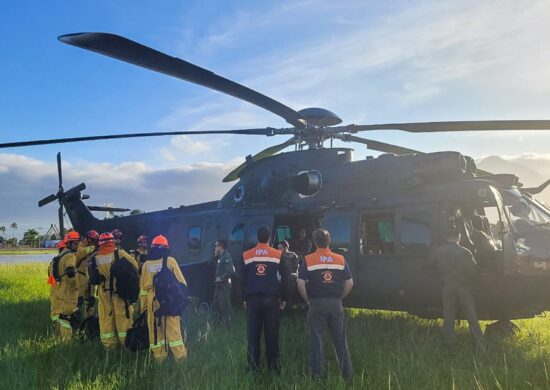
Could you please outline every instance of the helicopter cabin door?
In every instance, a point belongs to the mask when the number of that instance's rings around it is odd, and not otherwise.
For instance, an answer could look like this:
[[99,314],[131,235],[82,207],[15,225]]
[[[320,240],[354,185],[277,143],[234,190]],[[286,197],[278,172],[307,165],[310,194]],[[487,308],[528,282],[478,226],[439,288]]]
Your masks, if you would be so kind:
[[440,298],[441,286],[437,268],[430,256],[432,247],[438,245],[439,210],[441,206],[438,202],[427,204],[412,204],[400,207],[397,214],[396,223],[396,230],[397,240],[396,252],[399,258],[402,277],[402,283],[399,289],[399,299],[402,309],[412,313],[429,317],[438,313],[441,305]]
[[399,290],[401,285],[402,273],[400,267],[400,259],[396,252],[396,209],[386,209],[374,210],[360,210],[357,231],[358,237],[356,248],[357,254],[354,266],[355,270],[355,279],[354,290],[361,295],[362,306],[374,308],[399,309]]

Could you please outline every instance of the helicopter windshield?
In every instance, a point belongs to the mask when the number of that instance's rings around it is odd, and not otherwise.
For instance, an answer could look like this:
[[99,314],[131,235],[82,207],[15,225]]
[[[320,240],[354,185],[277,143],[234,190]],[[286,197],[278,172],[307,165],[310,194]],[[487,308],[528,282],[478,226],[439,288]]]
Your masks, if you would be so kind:
[[523,233],[536,227],[541,226],[550,226],[550,211],[541,204],[530,199],[522,195],[520,191],[516,189],[510,190],[499,190],[503,198],[506,212],[512,224],[514,231],[518,233]]

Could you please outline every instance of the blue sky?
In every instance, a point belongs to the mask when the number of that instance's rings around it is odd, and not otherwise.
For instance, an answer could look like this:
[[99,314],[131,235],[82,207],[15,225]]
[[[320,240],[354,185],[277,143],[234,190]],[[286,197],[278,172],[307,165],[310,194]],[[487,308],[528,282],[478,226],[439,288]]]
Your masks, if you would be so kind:
[[[550,119],[550,73],[547,69],[550,58],[550,4],[544,1],[373,2],[358,1],[328,2],[311,0],[258,2],[246,1],[219,2],[177,1],[150,2],[110,1],[80,2],[52,1],[22,1],[3,4],[0,36],[0,139],[4,142],[19,140],[127,132],[287,126],[284,120],[251,105],[196,86],[60,43],[56,38],[62,34],[85,31],[102,31],[116,33],[197,64],[255,89],[297,109],[320,105],[340,115],[346,123],[373,123],[419,121],[505,119]],[[53,206],[37,211],[34,201],[55,190],[54,167],[55,154],[61,150],[66,166],[66,179],[71,185],[85,180],[95,202],[122,202],[121,185],[140,200],[129,206],[152,210],[178,202],[187,203],[219,197],[228,187],[200,179],[216,179],[246,156],[285,138],[218,136],[196,136],[86,143],[5,150],[0,153],[0,179],[5,183],[21,182],[21,189],[0,195],[0,202],[21,200],[20,206],[33,211],[28,213],[0,210],[0,225],[18,219],[30,224],[56,216]],[[525,132],[418,135],[397,132],[372,132],[363,136],[426,151],[455,149],[477,157],[493,154],[515,156],[530,153],[547,158],[550,133]],[[152,205],[151,196],[136,186],[156,172],[162,172],[173,192],[161,202]],[[186,175],[185,190],[170,182],[169,173]],[[362,146],[355,147],[357,159],[371,153]]]

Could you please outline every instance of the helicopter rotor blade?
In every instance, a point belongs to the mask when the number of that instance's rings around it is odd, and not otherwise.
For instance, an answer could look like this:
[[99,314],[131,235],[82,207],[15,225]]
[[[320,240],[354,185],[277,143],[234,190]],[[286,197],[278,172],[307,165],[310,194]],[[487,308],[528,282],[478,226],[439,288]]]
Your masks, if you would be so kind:
[[91,211],[97,211],[116,212],[126,212],[131,210],[126,208],[121,208],[102,206],[87,206],[87,208]]
[[368,149],[378,151],[385,153],[393,153],[398,155],[413,154],[423,154],[423,152],[418,151],[411,149],[399,146],[363,138],[355,136],[348,134],[338,134],[333,137],[343,141],[348,142],[354,142],[364,144],[366,145]]
[[[295,143],[297,138],[293,137],[283,143],[269,147],[252,156],[252,161],[257,161],[262,159],[273,155],[281,151],[287,147]],[[240,174],[242,170],[246,167],[247,163],[245,162],[240,165],[229,173],[223,180],[223,182],[230,182],[238,179]]]
[[294,126],[304,128],[307,121],[305,117],[289,107],[275,100],[249,88],[220,76],[208,70],[183,60],[168,55],[118,35],[106,33],[75,33],[57,37],[61,42],[92,51],[145,68],[196,84],[230,95],[265,109],[281,117]]
[[[30,146],[54,144],[67,143],[113,139],[148,137],[184,135],[211,134],[233,134],[256,135],[261,135],[270,136],[280,134],[293,134],[293,128],[276,129],[274,128],[260,128],[256,129],[221,130],[201,131],[183,131],[161,132],[134,133],[124,134],[117,134],[94,136],[75,137],[27,141],[6,143],[0,143],[0,149],[5,148],[23,147]],[[60,168],[57,169],[60,173]]]
[[62,190],[62,173],[61,158],[61,154],[59,151],[57,154],[57,165],[58,177],[59,189]]
[[38,206],[41,207],[54,201],[58,198],[57,197],[55,194],[52,194],[44,198],[38,202]]
[[60,202],[60,206],[58,210],[58,215],[60,231],[60,236],[62,240],[64,236],[64,218],[63,203]]
[[550,130],[550,120],[496,120],[494,121],[461,121],[439,122],[398,123],[384,124],[358,125],[339,126],[328,128],[327,132],[332,134],[344,132],[355,133],[361,131],[388,130],[398,130],[416,133],[429,132],[451,132],[474,131],[495,131],[500,130],[504,131],[513,130]]

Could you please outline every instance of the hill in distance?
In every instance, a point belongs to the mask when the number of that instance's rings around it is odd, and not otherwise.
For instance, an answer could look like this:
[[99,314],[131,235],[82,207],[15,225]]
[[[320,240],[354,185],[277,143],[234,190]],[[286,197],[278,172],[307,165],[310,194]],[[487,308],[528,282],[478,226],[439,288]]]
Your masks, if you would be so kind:
[[[482,159],[476,162],[478,167],[483,170],[493,173],[510,173],[518,176],[521,183],[526,187],[533,187],[538,186],[550,178],[550,159],[534,156],[527,155],[508,159],[497,156],[490,156]],[[538,200],[550,205],[550,185],[545,191],[535,196]]]

